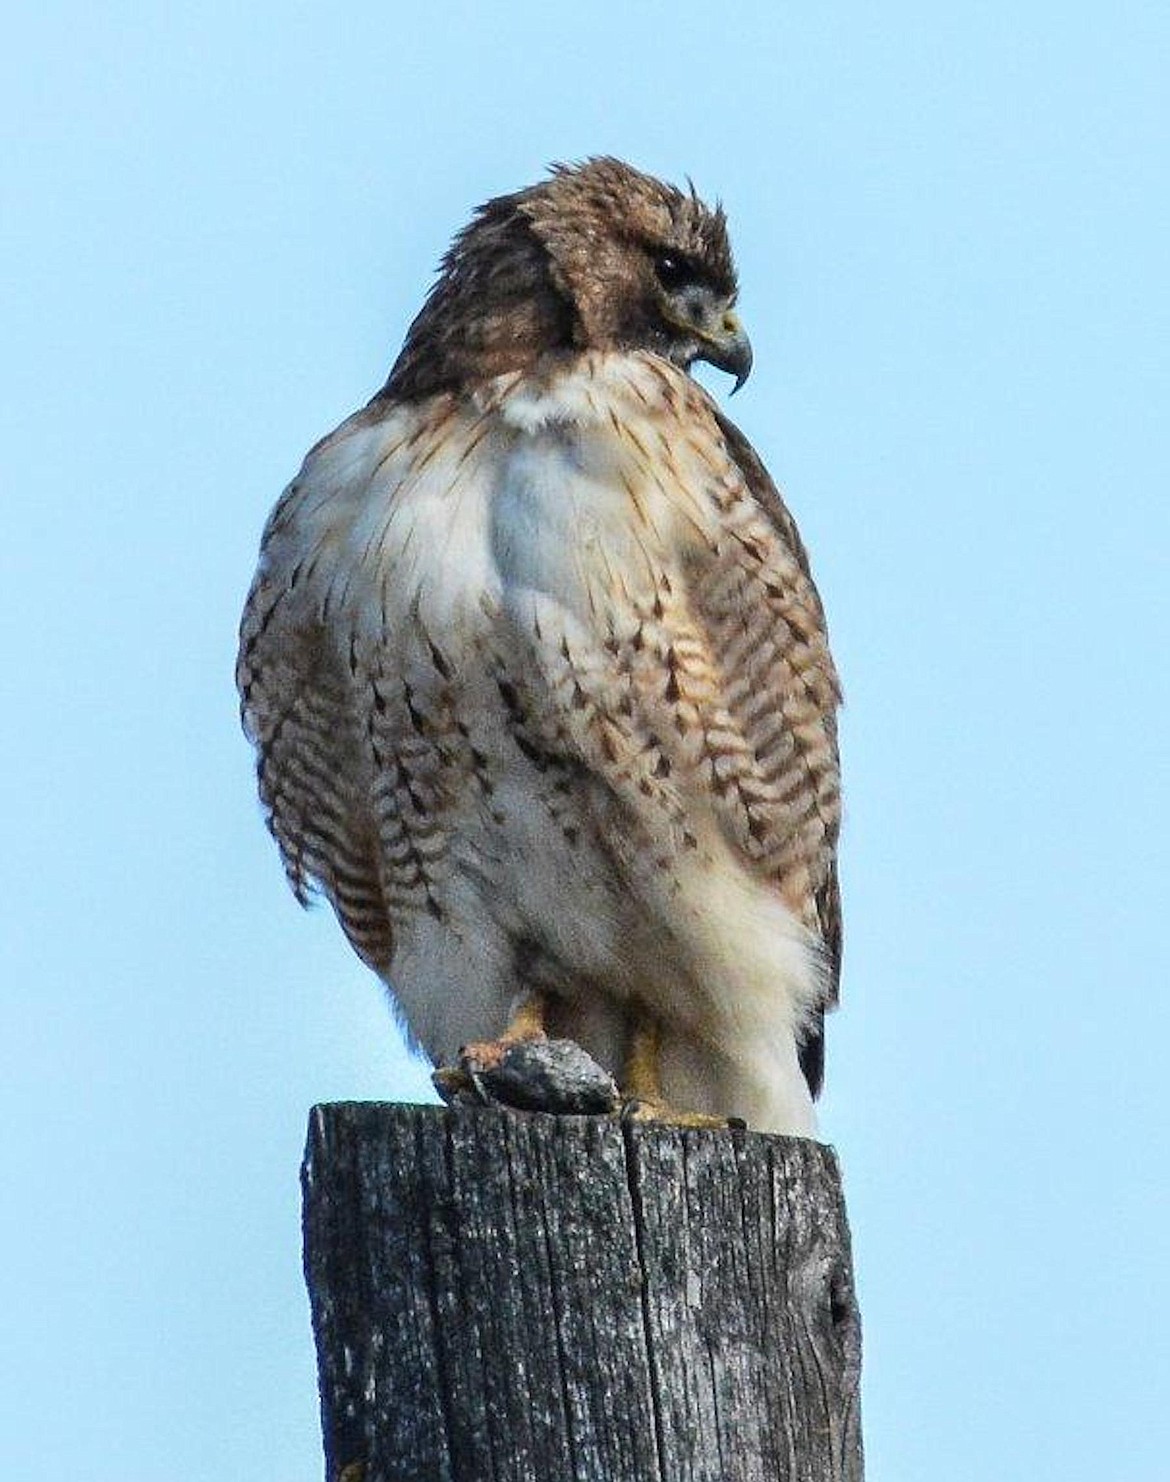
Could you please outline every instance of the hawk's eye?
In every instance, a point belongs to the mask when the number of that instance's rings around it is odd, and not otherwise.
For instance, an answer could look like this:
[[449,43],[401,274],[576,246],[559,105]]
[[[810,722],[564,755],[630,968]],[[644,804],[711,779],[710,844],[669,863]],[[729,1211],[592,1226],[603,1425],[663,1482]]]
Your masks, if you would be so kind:
[[659,254],[654,257],[654,267],[656,275],[662,287],[668,290],[674,290],[693,280],[694,273],[689,264],[680,258],[670,254]]

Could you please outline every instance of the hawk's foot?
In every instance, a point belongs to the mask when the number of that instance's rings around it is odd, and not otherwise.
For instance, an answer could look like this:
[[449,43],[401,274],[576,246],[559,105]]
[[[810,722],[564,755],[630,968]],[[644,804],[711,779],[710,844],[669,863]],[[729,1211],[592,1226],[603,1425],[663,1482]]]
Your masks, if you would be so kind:
[[623,1100],[620,1113],[622,1122],[634,1122],[651,1121],[685,1128],[708,1129],[746,1129],[746,1121],[737,1117],[723,1117],[705,1113],[677,1109],[661,1099],[639,1096],[630,1096]]
[[541,1033],[522,1038],[506,1035],[497,1041],[467,1045],[460,1051],[457,1066],[437,1069],[432,1078],[440,1095],[450,1105],[504,1105],[520,1110],[579,1115],[614,1114],[621,1101],[613,1078],[573,1040],[548,1038]]

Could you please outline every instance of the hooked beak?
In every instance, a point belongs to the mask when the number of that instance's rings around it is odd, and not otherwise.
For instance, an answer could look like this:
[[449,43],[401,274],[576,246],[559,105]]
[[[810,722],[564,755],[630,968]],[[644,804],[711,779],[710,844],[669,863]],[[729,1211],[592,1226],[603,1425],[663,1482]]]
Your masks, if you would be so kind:
[[749,377],[753,362],[753,355],[750,341],[739,317],[733,310],[725,309],[720,312],[700,330],[701,345],[697,357],[737,377],[731,395],[739,390]]

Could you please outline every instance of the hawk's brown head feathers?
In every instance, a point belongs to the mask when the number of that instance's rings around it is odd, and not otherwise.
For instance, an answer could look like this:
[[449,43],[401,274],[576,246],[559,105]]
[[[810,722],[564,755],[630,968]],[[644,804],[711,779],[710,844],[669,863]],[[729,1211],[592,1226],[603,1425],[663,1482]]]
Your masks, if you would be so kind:
[[723,210],[706,207],[692,189],[687,194],[612,158],[596,158],[578,166],[557,165],[541,184],[488,201],[455,239],[442,264],[440,276],[412,327],[383,394],[409,400],[516,370],[532,370],[541,357],[584,350],[646,349],[684,367],[702,358],[745,379],[751,364],[750,346],[733,308],[738,288]]

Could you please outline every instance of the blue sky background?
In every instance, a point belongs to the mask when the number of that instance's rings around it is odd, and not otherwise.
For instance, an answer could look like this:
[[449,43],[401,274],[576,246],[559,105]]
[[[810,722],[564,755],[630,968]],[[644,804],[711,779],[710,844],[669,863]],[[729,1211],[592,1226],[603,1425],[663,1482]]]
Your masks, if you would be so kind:
[[1130,1482],[1162,1476],[1170,1427],[1167,1160],[1168,450],[1170,308],[1167,143],[1170,14],[1164,5],[703,5],[663,5],[43,5],[8,22],[2,73],[3,536],[0,542],[2,1084],[0,1088],[1,1468],[5,1476],[128,1482],[320,1476],[313,1351],[300,1272],[298,1167],[308,1107],[318,1099],[420,1096],[427,1080],[398,1045],[383,999],[327,915],[295,907],[260,819],[231,679],[237,618],[266,512],[309,445],[378,387],[449,237],[480,199],[531,181],[549,160],[612,151],[727,204],[757,368],[733,410],[786,489],[811,547],[845,683],[847,961],[843,1010],[832,1025],[824,1130],[843,1156],[866,1330],[865,1424],[871,1482]]

